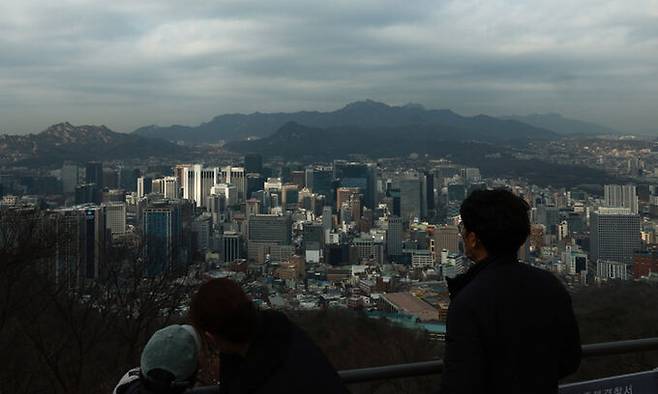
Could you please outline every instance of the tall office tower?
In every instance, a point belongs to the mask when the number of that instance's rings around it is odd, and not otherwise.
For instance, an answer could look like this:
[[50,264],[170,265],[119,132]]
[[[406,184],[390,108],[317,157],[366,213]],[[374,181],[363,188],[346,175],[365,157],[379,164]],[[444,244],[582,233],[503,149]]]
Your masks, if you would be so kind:
[[101,207],[85,207],[80,209],[83,216],[83,227],[80,235],[83,247],[81,267],[83,277],[89,279],[97,279],[101,274],[106,256],[106,252],[108,244],[107,233],[105,222],[105,217]]
[[436,207],[436,201],[434,187],[435,189],[434,174],[430,172],[425,172],[424,175],[425,195],[426,207],[428,211],[433,211]]
[[319,263],[322,256],[322,252],[324,245],[325,238],[322,223],[315,223],[310,222],[304,223],[303,230],[303,240],[306,259],[309,262]]
[[81,279],[98,279],[103,271],[108,242],[103,211],[100,207],[91,207],[69,208],[54,211],[54,226],[57,236],[57,244],[55,248],[55,258],[56,280],[62,283],[67,283],[69,287],[76,287]]
[[103,203],[102,206],[105,216],[105,223],[106,227],[110,232],[112,236],[122,235],[126,233],[126,204],[122,202],[113,202],[109,203]]
[[333,217],[332,210],[331,206],[324,206],[322,210],[322,220],[323,230],[326,231],[331,231],[333,226]]
[[92,183],[78,184],[75,189],[75,204],[85,204],[89,203],[96,204],[100,204],[102,196],[100,190],[96,184]]
[[[219,174],[218,168],[205,168],[202,166],[198,164],[193,166],[193,193],[192,198],[195,202],[197,207],[207,207],[208,202],[208,198],[211,189],[217,182]],[[189,179],[189,170],[188,172],[188,181]]]
[[460,170],[460,174],[466,184],[468,185],[472,183],[477,183],[481,181],[481,177],[480,170],[477,168],[470,168],[466,167],[468,168],[463,168]]
[[180,189],[177,178],[174,176],[167,176],[162,179],[162,193],[165,198],[174,199],[179,198]]
[[341,209],[344,203],[348,203],[352,200],[359,199],[360,189],[355,187],[339,187],[336,192],[336,201],[337,209]]
[[254,215],[260,214],[261,206],[261,202],[258,200],[254,198],[247,200],[245,204],[246,205],[245,216],[248,218]]
[[115,189],[119,187],[119,174],[116,169],[108,168],[103,168],[103,179],[102,183],[104,188]]
[[123,167],[119,168],[119,186],[120,188],[130,192],[136,191],[137,180],[140,175],[140,171],[135,168]]
[[87,162],[85,169],[85,183],[95,183],[100,190],[104,187],[103,182],[103,162]]
[[199,254],[204,255],[210,248],[212,229],[212,215],[204,211],[204,213],[195,218],[191,225],[192,239],[192,250]]
[[137,196],[140,198],[152,192],[152,178],[148,177],[140,176],[142,177],[137,178]]
[[305,181],[307,188],[317,195],[323,195],[331,200],[328,202],[333,202],[334,195],[332,191],[334,176],[332,167],[328,166],[314,166],[306,169],[306,177]]
[[259,214],[250,216],[248,220],[248,241],[253,242],[270,242],[285,245],[291,245],[292,222],[292,218],[289,214],[283,215]]
[[390,216],[388,219],[388,229],[386,235],[386,242],[387,252],[388,256],[400,256],[402,253],[402,249],[403,223],[401,218],[396,216]]
[[223,239],[222,243],[223,245],[222,249],[223,261],[226,262],[231,262],[241,258],[241,237],[239,233],[235,232],[227,232],[229,231],[223,233],[222,239]]
[[439,226],[435,229],[433,238],[435,243],[435,250],[442,250],[444,249],[451,253],[459,253],[460,251],[459,245],[461,240],[458,227],[453,225],[442,225],[444,226]]
[[196,165],[180,165],[180,167],[177,166],[176,171],[181,173],[181,181],[180,185],[182,192],[183,199],[191,200],[195,201],[195,179],[196,171],[195,169]]
[[412,221],[416,218],[421,218],[421,181],[416,178],[408,178],[399,180],[400,198],[400,215],[404,222]]
[[237,190],[235,186],[229,184],[221,183],[212,187],[210,191],[210,195],[223,195],[225,198],[225,202],[227,206],[232,206],[238,203]]
[[256,173],[263,174],[263,159],[261,155],[252,153],[250,154],[246,154],[244,158],[244,168],[246,173]]
[[452,203],[459,204],[466,198],[466,188],[464,184],[451,184],[447,186],[447,195],[448,203]]
[[70,162],[65,162],[62,166],[61,172],[62,188],[64,193],[75,193],[75,187],[78,185],[80,176],[80,170],[77,164]]
[[264,179],[261,174],[255,173],[246,173],[246,182],[247,188],[246,195],[246,199],[252,198],[254,193],[260,190],[263,190],[264,186]]
[[[347,162],[337,159],[334,163],[334,177],[338,179],[341,187],[355,188],[359,188],[364,197],[365,206],[371,209],[375,207],[376,191],[376,167],[371,164],[352,162]],[[339,206],[337,201],[337,207]]]
[[350,198],[349,205],[351,209],[351,216],[353,220],[353,221],[358,222],[362,215],[362,205],[360,195],[355,195],[353,194]]
[[208,201],[209,203],[208,209],[212,216],[212,221],[214,226],[218,226],[225,221],[226,218],[225,215],[227,211],[226,197],[222,194],[211,194]]
[[606,260],[627,263],[632,263],[634,253],[640,250],[641,245],[640,232],[640,218],[638,214],[633,214],[629,208],[599,208],[598,211],[592,212],[591,217],[591,240],[590,244],[592,259],[595,263],[598,260]]
[[146,276],[156,276],[179,265],[181,258],[182,228],[180,206],[169,202],[156,202],[144,210],[143,229],[145,274]]
[[164,180],[161,178],[157,178],[159,179],[154,179],[152,182],[152,193],[163,195],[164,195]]
[[237,190],[238,197],[238,201],[241,202],[245,201],[246,197],[247,189],[247,180],[246,175],[245,168],[239,167],[226,166],[221,168],[220,177],[221,182],[228,183],[235,186]]
[[604,190],[605,205],[608,207],[621,207],[630,209],[632,213],[638,214],[638,197],[636,191],[636,186],[631,184],[626,185],[605,185]]
[[284,209],[289,210],[294,210],[299,202],[299,192],[298,185],[294,184],[287,184],[282,186],[281,193],[281,204]]
[[178,194],[180,196],[183,198],[188,198],[184,197],[185,193],[183,188],[187,187],[188,182],[187,177],[188,179],[188,173],[187,175],[188,168],[192,168],[192,164],[177,164],[174,169],[174,175],[177,179],[180,190]]
[[297,185],[300,189],[306,187],[305,176],[305,172],[303,171],[292,171],[291,174],[291,183]]

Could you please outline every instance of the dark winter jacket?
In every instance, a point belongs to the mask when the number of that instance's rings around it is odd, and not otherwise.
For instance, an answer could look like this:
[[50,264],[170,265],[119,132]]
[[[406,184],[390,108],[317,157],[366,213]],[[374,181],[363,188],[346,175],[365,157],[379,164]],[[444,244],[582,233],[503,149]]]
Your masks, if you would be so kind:
[[245,357],[229,354],[220,354],[220,394],[269,394],[284,393],[289,394],[324,393],[339,394],[348,392],[336,372],[322,352],[303,331],[290,321],[283,313],[274,311],[262,311],[259,327]]
[[498,393],[521,394],[558,393],[558,380],[576,371],[580,363],[581,353],[579,333],[568,292],[555,276],[548,272],[517,261],[516,255],[489,259],[475,264],[467,272],[448,281],[451,303],[448,311],[444,366],[440,394],[465,394]]

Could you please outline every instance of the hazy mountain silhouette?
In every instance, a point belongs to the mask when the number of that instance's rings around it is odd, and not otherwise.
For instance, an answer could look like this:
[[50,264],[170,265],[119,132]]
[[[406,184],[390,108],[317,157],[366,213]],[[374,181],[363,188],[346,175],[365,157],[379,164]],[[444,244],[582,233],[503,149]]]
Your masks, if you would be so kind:
[[65,160],[85,161],[90,160],[111,160],[140,157],[172,157],[185,153],[187,148],[175,145],[165,140],[115,132],[104,126],[87,125],[83,126],[74,126],[66,122],[54,125],[37,134],[19,135],[0,135],[0,164],[9,164],[33,166],[57,164]]
[[504,116],[500,119],[514,120],[537,127],[551,130],[557,133],[567,135],[590,134],[609,134],[618,133],[617,131],[595,123],[567,118],[555,113],[549,113],[545,114],[532,114],[524,116]]
[[227,150],[239,153],[259,153],[267,157],[275,156],[305,162],[346,158],[354,154],[362,154],[372,158],[391,157],[405,157],[413,153],[423,157],[435,158],[446,157],[458,163],[480,168],[485,176],[504,176],[525,178],[535,184],[571,187],[583,184],[602,184],[615,181],[605,171],[572,165],[564,165],[542,161],[537,159],[518,159],[517,154],[522,153],[517,132],[510,132],[503,134],[476,132],[455,127],[427,125],[410,127],[366,128],[347,126],[324,129],[304,126],[290,121],[272,135],[261,139],[246,141],[234,141],[224,145]]
[[295,122],[304,126],[320,128],[333,128],[347,126],[365,128],[404,128],[410,130],[416,127],[432,126],[437,132],[448,129],[458,129],[471,134],[476,133],[487,136],[498,134],[511,138],[519,137],[548,138],[558,137],[553,132],[513,120],[505,120],[483,115],[471,117],[462,116],[450,110],[428,110],[417,104],[409,104],[402,106],[392,106],[370,100],[353,102],[338,110],[329,112],[306,111],[290,113],[271,113],[233,114],[221,115],[208,122],[195,127],[177,125],[166,127],[151,126],[143,127],[133,132],[138,135],[163,138],[173,141],[183,141],[187,143],[215,143],[222,140],[227,141],[242,140],[252,137],[262,138],[272,134],[288,122]]

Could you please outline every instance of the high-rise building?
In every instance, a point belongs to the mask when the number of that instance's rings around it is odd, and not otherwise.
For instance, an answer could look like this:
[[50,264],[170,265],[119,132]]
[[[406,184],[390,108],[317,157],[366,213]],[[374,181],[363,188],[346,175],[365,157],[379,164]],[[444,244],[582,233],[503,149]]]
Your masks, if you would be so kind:
[[165,198],[174,199],[179,198],[180,187],[177,178],[174,176],[167,176],[162,179],[162,184],[163,182],[162,189],[163,187],[162,193]]
[[401,218],[396,216],[390,216],[388,219],[388,229],[386,235],[386,240],[387,252],[388,256],[400,256],[402,253],[402,241],[403,223]]
[[638,198],[635,185],[629,184],[627,185],[605,185],[604,190],[604,198],[606,207],[621,207],[630,209],[631,213],[638,214]]
[[137,196],[140,198],[152,192],[152,178],[142,176],[137,178]]
[[348,205],[351,200],[355,200],[359,198],[360,190],[359,188],[349,187],[339,187],[336,192],[336,201],[337,209],[341,209],[344,203],[348,203]]
[[400,200],[400,216],[405,222],[412,221],[416,218],[421,218],[421,203],[422,191],[420,178],[407,178],[399,180]]
[[247,173],[256,173],[263,174],[263,159],[261,155],[252,153],[250,154],[246,154],[244,158],[244,168]]
[[231,262],[241,258],[242,253],[241,250],[241,237],[239,233],[235,232],[224,232],[222,239],[224,240],[222,242],[223,246],[222,250],[223,262]]
[[65,162],[62,166],[61,172],[62,188],[64,193],[75,193],[75,188],[78,184],[80,179],[80,169],[77,164],[70,162]]
[[182,236],[181,214],[179,205],[166,201],[156,202],[144,210],[143,229],[145,272],[146,276],[156,276],[164,272],[177,266],[181,260],[180,256],[181,252]]
[[152,184],[152,193],[162,195],[164,195],[164,182],[163,178],[159,178],[157,179],[153,179]]
[[140,176],[140,171],[135,168],[123,167],[119,168],[119,186],[120,188],[130,192],[136,191],[137,178]]
[[121,235],[126,234],[126,204],[121,202],[114,202],[108,203],[101,204],[105,214],[105,221],[106,227],[110,232],[112,236]]
[[[352,188],[358,188],[364,197],[364,205],[372,210],[376,204],[376,169],[374,165],[370,164],[354,162],[346,162],[342,160],[336,160],[334,163],[334,177],[338,179],[341,187]],[[340,204],[337,203],[337,208],[340,208]]]
[[220,180],[218,183],[222,182],[230,184],[236,187],[237,192],[238,202],[242,202],[246,200],[247,188],[247,180],[245,168],[239,167],[226,166],[221,168],[220,176]]
[[261,174],[255,173],[246,173],[246,182],[247,186],[246,199],[249,199],[253,197],[253,193],[264,189],[264,179]]
[[104,187],[103,180],[103,162],[89,162],[86,164],[85,179],[85,183],[95,183],[100,190]]
[[288,215],[259,214],[250,216],[248,220],[248,241],[263,242],[272,242],[284,245],[291,245],[292,223],[292,217]]
[[634,253],[640,250],[641,243],[640,238],[640,219],[639,215],[633,213],[627,208],[601,208],[591,214],[591,240],[590,244],[592,258],[594,262],[601,260],[615,261],[629,264],[632,263]]
[[67,282],[72,287],[77,286],[79,280],[92,279],[98,279],[103,272],[108,242],[105,218],[102,208],[94,206],[85,206],[81,207],[63,209],[55,211],[55,226],[58,239],[55,254],[57,279]]
[[282,186],[281,193],[281,203],[283,208],[287,210],[293,210],[298,205],[299,201],[299,192],[298,185],[294,184],[287,184]]
[[437,226],[435,230],[433,236],[435,244],[435,249],[440,251],[444,249],[451,253],[459,253],[460,251],[459,245],[461,241],[461,238],[458,227],[453,225],[445,225],[441,226]]
[[474,183],[477,183],[481,181],[481,176],[480,171],[478,168],[474,168],[466,167],[468,168],[463,168],[460,170],[460,174],[464,181],[467,185]]
[[76,205],[92,203],[93,204],[100,204],[102,199],[101,191],[95,183],[84,183],[76,186],[75,191],[75,203]]
[[333,170],[331,167],[319,166],[315,166],[306,169],[306,178],[305,180],[306,186],[309,190],[318,195],[323,195],[328,198],[330,203],[333,202],[334,193],[332,192],[333,182]]

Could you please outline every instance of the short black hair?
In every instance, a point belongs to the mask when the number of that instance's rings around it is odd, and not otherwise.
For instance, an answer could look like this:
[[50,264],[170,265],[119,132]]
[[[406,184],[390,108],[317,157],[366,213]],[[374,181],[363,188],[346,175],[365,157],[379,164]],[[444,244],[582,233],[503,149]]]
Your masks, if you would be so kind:
[[258,321],[258,310],[239,285],[230,279],[221,278],[219,279],[212,279],[201,285],[197,291],[192,297],[189,312],[189,317],[193,325],[201,331],[205,331],[234,343],[246,343],[253,337]]
[[501,188],[492,190],[475,190],[464,200],[460,208],[461,219],[464,227],[467,231],[475,233],[486,249],[488,254],[493,256],[502,255],[516,254],[526,240],[530,233],[530,222],[528,213],[530,206],[525,200],[506,189]]

